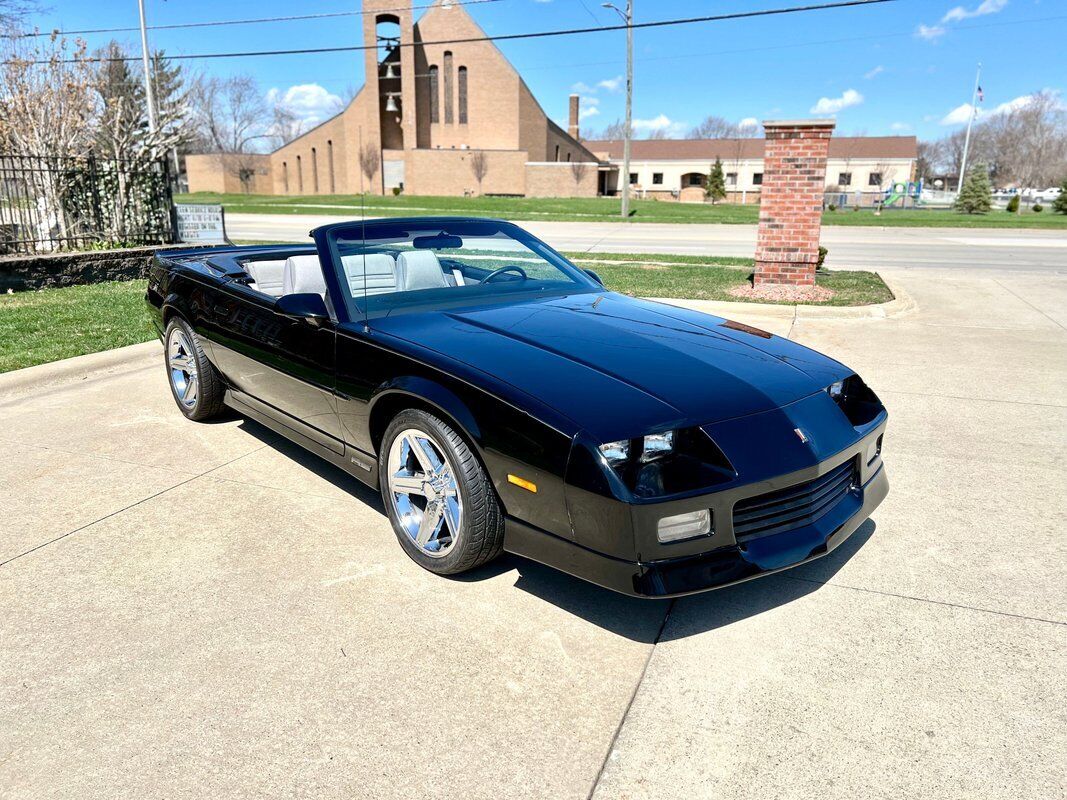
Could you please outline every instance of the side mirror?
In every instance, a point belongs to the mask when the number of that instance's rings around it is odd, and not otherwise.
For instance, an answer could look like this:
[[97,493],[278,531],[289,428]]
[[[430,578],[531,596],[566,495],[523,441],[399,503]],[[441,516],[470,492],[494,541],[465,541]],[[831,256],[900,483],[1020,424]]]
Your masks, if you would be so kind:
[[305,319],[311,324],[318,326],[330,316],[324,300],[322,296],[316,293],[297,293],[280,296],[275,302],[275,312],[290,319]]
[[591,269],[584,269],[584,272],[594,280],[602,286],[604,286],[604,282],[597,272]]

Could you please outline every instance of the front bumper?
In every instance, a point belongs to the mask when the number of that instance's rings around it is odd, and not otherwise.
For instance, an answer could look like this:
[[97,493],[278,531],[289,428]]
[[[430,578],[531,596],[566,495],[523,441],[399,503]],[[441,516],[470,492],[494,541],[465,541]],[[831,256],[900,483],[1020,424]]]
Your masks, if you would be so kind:
[[[506,522],[505,549],[621,593],[644,598],[669,598],[715,589],[796,566],[827,554],[840,545],[867,519],[888,493],[888,478],[880,457],[860,470],[862,485],[856,485],[834,506],[811,524],[774,534],[737,541],[731,535],[729,543],[700,552],[666,558],[628,560],[612,557],[532,527],[510,517]],[[651,506],[660,517],[702,505],[722,506],[722,497],[714,494]],[[851,451],[814,467],[811,471],[823,473],[864,451],[862,444]],[[794,476],[784,476],[776,484],[786,487]],[[881,434],[882,427],[865,440]]]

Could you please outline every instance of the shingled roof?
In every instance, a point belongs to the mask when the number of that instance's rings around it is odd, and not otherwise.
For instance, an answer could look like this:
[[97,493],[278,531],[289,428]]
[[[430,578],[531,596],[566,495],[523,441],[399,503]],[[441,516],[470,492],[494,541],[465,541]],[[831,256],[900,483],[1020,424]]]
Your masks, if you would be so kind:
[[[742,139],[650,139],[632,140],[630,157],[635,160],[701,160],[762,159],[766,141],[762,138]],[[913,136],[884,136],[880,137],[834,137],[830,140],[829,158],[858,158],[917,159],[917,139]],[[583,144],[600,158],[619,159],[623,158],[623,140],[584,140]]]

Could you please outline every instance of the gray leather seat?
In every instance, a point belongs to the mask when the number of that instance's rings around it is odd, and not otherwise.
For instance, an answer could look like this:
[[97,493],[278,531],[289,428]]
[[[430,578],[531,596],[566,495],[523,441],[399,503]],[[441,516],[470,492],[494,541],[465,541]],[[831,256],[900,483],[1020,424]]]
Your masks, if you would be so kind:
[[341,260],[346,274],[350,291],[353,297],[360,297],[364,295],[373,295],[393,293],[398,291],[397,266],[392,256],[384,253],[368,254],[344,255]]
[[429,250],[414,250],[400,253],[397,259],[397,276],[399,287],[401,291],[446,287],[450,285],[446,278],[436,254]]
[[317,255],[296,255],[286,259],[283,270],[282,294],[315,293],[322,295],[325,299],[326,288],[319,260]]
[[242,265],[247,273],[252,277],[253,281],[251,288],[276,298],[282,294],[283,276],[285,260],[276,259],[272,260],[246,261]]

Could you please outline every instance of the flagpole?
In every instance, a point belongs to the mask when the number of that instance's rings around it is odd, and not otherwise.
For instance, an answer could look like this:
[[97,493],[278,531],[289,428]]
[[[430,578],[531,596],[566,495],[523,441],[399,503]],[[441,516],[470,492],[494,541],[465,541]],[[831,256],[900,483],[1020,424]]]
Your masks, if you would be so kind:
[[972,126],[973,122],[977,115],[977,97],[980,84],[981,62],[979,62],[977,68],[975,83],[972,95],[971,112],[968,122],[957,187],[957,191],[962,190],[968,155]]

